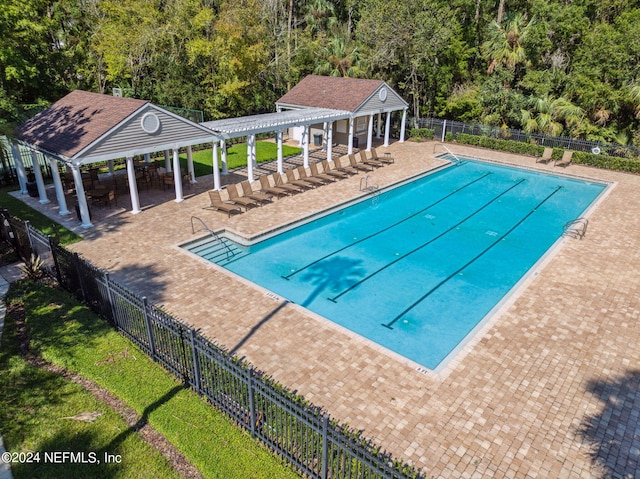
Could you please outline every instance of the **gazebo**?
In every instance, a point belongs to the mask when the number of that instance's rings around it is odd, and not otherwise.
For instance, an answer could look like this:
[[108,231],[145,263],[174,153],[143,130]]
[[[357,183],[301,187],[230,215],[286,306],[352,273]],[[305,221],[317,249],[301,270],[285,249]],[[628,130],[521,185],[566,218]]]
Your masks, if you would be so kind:
[[[48,203],[43,177],[36,154],[43,154],[50,161],[60,216],[69,214],[57,163],[62,163],[72,172],[82,224],[84,228],[92,227],[80,168],[93,163],[107,161],[113,174],[113,159],[126,158],[127,173],[133,213],[141,213],[133,160],[134,156],[143,155],[148,162],[150,153],[164,151],[168,173],[173,171],[176,197],[176,202],[183,201],[182,181],[178,153],[180,148],[187,147],[190,179],[195,182],[190,146],[210,142],[216,144],[221,139],[210,130],[146,101],[105,95],[76,90],[61,99],[20,126],[16,132],[17,142],[30,150],[40,203]],[[25,168],[20,155],[13,152],[19,177],[25,178]],[[172,151],[173,164],[168,160]]]
[[[404,142],[406,115],[409,104],[385,82],[380,80],[308,75],[275,103],[278,111],[311,109],[315,108],[338,109],[350,113],[347,118],[337,118],[329,124],[311,126],[311,134],[322,135],[324,144],[330,145],[329,136],[337,142],[348,145],[348,154],[352,153],[354,146],[366,140],[366,150],[371,150],[375,118],[377,121],[376,138],[380,138],[384,127],[384,146],[389,146],[392,112],[402,111],[399,142]],[[299,128],[292,130],[291,136],[304,142],[305,132]],[[386,116],[383,127],[382,115]]]

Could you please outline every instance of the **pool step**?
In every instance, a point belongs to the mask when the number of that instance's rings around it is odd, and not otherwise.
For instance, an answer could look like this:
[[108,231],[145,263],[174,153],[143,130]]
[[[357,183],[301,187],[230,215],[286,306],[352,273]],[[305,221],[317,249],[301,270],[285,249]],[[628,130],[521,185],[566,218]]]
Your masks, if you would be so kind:
[[249,254],[245,250],[229,239],[222,237],[208,237],[190,245],[186,248],[191,252],[207,260],[217,264],[223,266],[234,260]]

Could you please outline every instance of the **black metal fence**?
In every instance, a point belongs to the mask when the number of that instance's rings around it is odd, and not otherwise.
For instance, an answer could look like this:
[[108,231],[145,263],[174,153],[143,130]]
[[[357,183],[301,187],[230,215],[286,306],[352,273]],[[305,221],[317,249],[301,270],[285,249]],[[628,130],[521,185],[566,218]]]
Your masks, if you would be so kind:
[[566,137],[556,137],[535,133],[528,133],[521,130],[500,128],[500,127],[476,124],[470,124],[456,121],[427,118],[416,120],[416,127],[434,130],[434,138],[443,140],[448,133],[454,134],[459,133],[477,136],[485,136],[495,138],[536,144],[543,146],[573,150],[626,158],[635,158],[640,156],[640,151],[632,146],[626,146]]
[[319,408],[312,405],[203,336],[196,330],[138,296],[74,253],[69,251],[35,229],[30,224],[11,217],[8,211],[0,210],[0,239],[13,245],[23,259],[28,260],[32,254],[40,257],[48,274],[146,352],[151,357],[236,421],[241,426],[291,463],[298,471],[311,478],[418,479],[424,477],[411,466],[396,460],[364,437],[359,432],[339,423]]

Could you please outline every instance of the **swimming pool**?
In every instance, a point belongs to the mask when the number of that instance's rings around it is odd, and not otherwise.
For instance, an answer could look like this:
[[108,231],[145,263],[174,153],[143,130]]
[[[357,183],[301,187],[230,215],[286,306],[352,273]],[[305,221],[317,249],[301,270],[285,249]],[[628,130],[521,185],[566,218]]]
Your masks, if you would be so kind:
[[[232,246],[238,253],[223,262],[225,268],[360,335],[429,369],[436,369],[492,311],[562,235],[566,223],[581,216],[589,206],[604,190],[606,185],[481,162],[466,160],[455,165],[371,197],[354,205],[289,230],[249,247]],[[213,245],[200,242],[189,246],[189,250],[205,258]]]

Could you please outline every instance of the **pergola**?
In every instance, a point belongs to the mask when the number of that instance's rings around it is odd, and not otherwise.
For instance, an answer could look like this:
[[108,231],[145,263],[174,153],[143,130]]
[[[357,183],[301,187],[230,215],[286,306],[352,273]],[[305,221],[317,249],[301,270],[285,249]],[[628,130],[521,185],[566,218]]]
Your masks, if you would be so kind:
[[[307,167],[309,162],[309,127],[313,124],[324,123],[324,135],[328,161],[332,159],[332,123],[337,120],[350,118],[351,112],[324,108],[310,108],[301,110],[292,110],[205,122],[200,124],[210,129],[217,136],[221,138],[220,142],[223,174],[227,174],[226,140],[239,137],[247,136],[247,165],[249,181],[254,181],[254,169],[256,165],[256,135],[262,133],[275,132],[277,145],[277,171],[283,174],[283,156],[282,152],[283,132],[287,129],[293,127],[303,127],[302,145],[304,166]],[[220,189],[220,181],[218,169],[214,167],[214,188]],[[217,158],[217,145],[214,144],[213,158]]]
[[[188,154],[188,167],[191,181],[195,182],[190,151],[192,145],[210,142],[217,144],[219,138],[210,130],[143,100],[109,96],[76,90],[36,115],[19,127],[16,133],[18,143],[31,151],[33,171],[36,179],[40,204],[48,203],[43,177],[37,158],[38,152],[50,161],[60,216],[69,214],[57,162],[63,162],[72,173],[83,228],[92,228],[81,172],[81,167],[106,160],[113,175],[113,160],[125,158],[133,214],[141,212],[133,159],[136,155],[143,155],[148,162],[150,153],[165,151],[167,172],[173,172],[176,202],[183,202],[182,179],[178,153],[180,148],[186,147]],[[24,193],[25,166],[15,144],[14,157]],[[169,152],[173,152],[173,164],[169,159]]]

